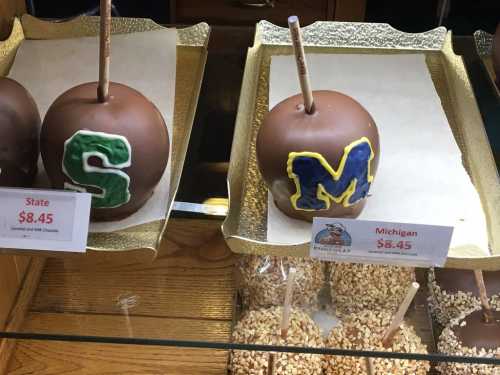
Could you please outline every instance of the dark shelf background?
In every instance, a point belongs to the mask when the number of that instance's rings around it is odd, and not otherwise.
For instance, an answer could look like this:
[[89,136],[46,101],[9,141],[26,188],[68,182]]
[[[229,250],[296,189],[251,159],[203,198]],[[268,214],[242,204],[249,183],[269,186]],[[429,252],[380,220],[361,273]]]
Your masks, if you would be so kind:
[[[386,0],[367,0],[366,15],[366,22],[384,22],[389,23],[394,27],[407,32],[419,32],[431,29],[437,26],[439,18],[439,10],[443,0],[420,0],[416,1]],[[470,35],[479,28],[493,33],[500,18],[500,0],[448,0],[449,10],[443,24],[446,28],[452,29],[455,35]],[[170,23],[170,5],[168,0],[114,0],[113,4],[121,16],[128,17],[141,17],[150,18],[159,23]],[[36,16],[50,18],[68,18],[84,13],[96,8],[99,2],[95,0],[75,0],[71,1],[63,0],[32,0],[27,2],[33,4]]]
[[[27,2],[29,11],[31,3],[36,17],[45,18],[68,18],[77,16],[88,12],[97,9],[99,5],[99,0],[74,0],[70,1],[66,0],[32,0]],[[149,18],[158,23],[168,23],[170,18],[169,5],[169,1],[151,0],[113,0],[113,4],[121,17],[132,17]]]
[[[438,25],[440,10],[444,0],[424,0],[414,1],[388,0],[367,0],[366,22],[383,22],[391,24],[395,28],[408,32],[422,32],[437,27]],[[443,21],[443,25],[449,29],[453,30],[454,35],[472,35],[476,30],[481,29],[490,32],[494,31],[497,23],[500,21],[500,1],[496,0],[448,0],[449,9]]]

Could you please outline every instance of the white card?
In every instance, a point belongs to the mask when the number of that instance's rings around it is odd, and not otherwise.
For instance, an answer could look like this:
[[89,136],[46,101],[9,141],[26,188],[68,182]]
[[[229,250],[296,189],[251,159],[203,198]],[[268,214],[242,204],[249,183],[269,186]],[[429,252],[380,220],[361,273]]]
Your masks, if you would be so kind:
[[387,264],[422,267],[443,267],[446,260],[454,227],[444,226],[415,224],[362,220],[327,218],[314,218],[312,229],[312,234],[310,252],[311,257],[329,261],[341,261],[359,263]]
[[86,248],[90,214],[91,194],[49,190],[40,190],[0,188],[0,240],[0,248],[40,250],[78,252],[85,252]]

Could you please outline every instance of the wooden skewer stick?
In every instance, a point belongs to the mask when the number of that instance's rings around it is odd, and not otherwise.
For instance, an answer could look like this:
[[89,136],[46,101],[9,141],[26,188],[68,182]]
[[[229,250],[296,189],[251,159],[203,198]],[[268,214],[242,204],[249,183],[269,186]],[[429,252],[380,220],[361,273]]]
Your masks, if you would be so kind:
[[[287,338],[289,325],[292,298],[293,294],[293,289],[296,272],[296,268],[290,268],[288,274],[284,302],[282,311],[281,328],[281,338],[285,340]],[[270,353],[268,358],[267,375],[274,375],[275,361],[275,353]]]
[[309,76],[305,56],[299,21],[298,16],[290,16],[288,19],[288,23],[295,55],[300,85],[304,100],[305,110],[307,114],[311,114],[315,112],[312,91],[310,84]]
[[366,366],[367,374],[370,375],[375,375],[375,369],[374,367],[373,358],[369,357],[365,357]]
[[413,282],[408,290],[406,295],[398,310],[395,315],[382,340],[382,345],[387,348],[391,342],[393,337],[399,328],[404,319],[404,317],[408,309],[420,286],[417,282]]
[[97,93],[99,102],[103,103],[108,101],[109,97],[109,76],[110,54],[110,35],[111,13],[111,0],[100,0],[100,36],[99,71],[99,80]]
[[273,353],[269,353],[268,361],[267,374],[268,375],[274,375],[275,363],[275,354]]
[[479,293],[482,307],[483,317],[485,323],[491,323],[494,319],[491,307],[489,303],[483,275],[483,272],[480,270],[474,270],[475,277],[477,286],[479,290]]
[[290,321],[291,306],[292,302],[293,290],[295,280],[296,270],[295,268],[290,268],[288,274],[284,303],[282,311],[281,330],[281,336],[283,340],[287,338]]

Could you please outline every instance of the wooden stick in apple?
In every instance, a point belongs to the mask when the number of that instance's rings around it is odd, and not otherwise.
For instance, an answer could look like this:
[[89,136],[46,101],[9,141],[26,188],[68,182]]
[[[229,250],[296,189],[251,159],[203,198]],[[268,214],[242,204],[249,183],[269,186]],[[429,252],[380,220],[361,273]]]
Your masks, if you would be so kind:
[[[290,268],[288,273],[286,287],[285,292],[285,296],[282,310],[281,329],[281,337],[284,341],[287,338],[290,321],[290,316],[294,284],[295,280],[296,270],[294,267]],[[268,358],[267,375],[274,375],[275,359],[275,353],[270,353]]]
[[382,343],[384,347],[390,346],[392,339],[399,328],[409,307],[419,288],[419,284],[417,282],[413,282],[410,286],[404,299],[394,317],[390,325],[387,329],[382,340]]
[[483,317],[484,322],[488,324],[493,322],[494,318],[493,313],[491,307],[489,303],[486,289],[482,270],[474,270],[475,277],[477,286],[479,291],[480,299],[482,307]]
[[267,375],[274,375],[275,363],[275,354],[271,352],[270,354],[269,352],[267,371]]
[[365,357],[366,368],[367,372],[368,375],[375,375],[375,369],[373,361],[373,358],[369,357]]
[[110,54],[110,35],[111,13],[111,0],[100,0],[100,38],[99,71],[98,98],[99,102],[103,103],[109,100],[109,76]]
[[284,341],[288,335],[288,331],[290,323],[290,316],[292,300],[294,283],[295,283],[296,269],[292,267],[289,269],[286,287],[284,302],[282,311],[281,330],[281,337]]
[[290,16],[288,19],[288,23],[296,60],[299,79],[302,93],[304,100],[304,104],[306,113],[311,114],[315,112],[313,97],[309,77],[303,44],[299,20],[297,16]]

